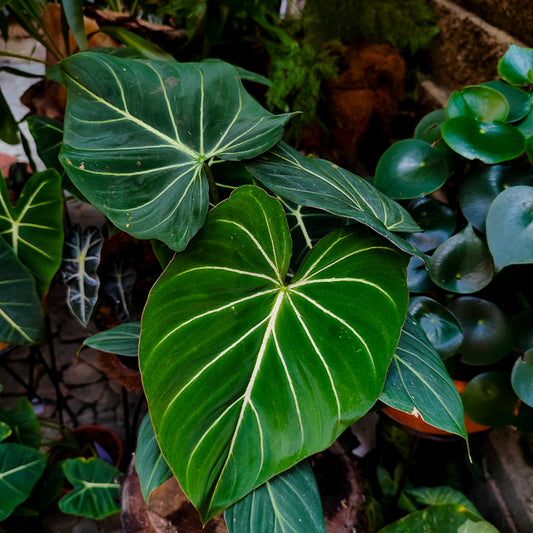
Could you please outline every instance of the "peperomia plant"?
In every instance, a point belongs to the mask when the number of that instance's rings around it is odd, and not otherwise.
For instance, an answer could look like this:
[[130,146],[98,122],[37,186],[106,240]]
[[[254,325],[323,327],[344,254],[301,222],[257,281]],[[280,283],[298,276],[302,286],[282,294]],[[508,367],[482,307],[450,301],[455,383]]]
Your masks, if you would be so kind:
[[[64,60],[60,66],[68,97],[60,159],[75,187],[119,228],[137,238],[160,240],[171,250],[170,261],[150,292],[141,321],[139,359],[154,435],[168,465],[205,522],[228,508],[230,531],[247,531],[260,520],[264,531],[271,531],[285,519],[301,530],[302,498],[285,498],[284,492],[308,491],[311,473],[303,459],[329,446],[347,427],[370,410],[381,396],[391,361],[419,379],[403,380],[402,386],[385,385],[389,404],[430,417],[439,427],[466,437],[460,399],[441,360],[414,319],[409,319],[400,340],[408,305],[406,270],[410,255],[424,256],[401,235],[420,230],[406,210],[361,178],[328,161],[305,157],[280,141],[290,115],[270,115],[246,92],[234,67],[218,61],[184,64],[121,58],[98,52],[85,52]],[[308,531],[324,531],[322,515],[315,507],[302,518]],[[161,457],[147,452],[139,471],[155,471]],[[283,518],[276,511],[280,498],[292,511]],[[143,426],[141,442],[154,447],[147,427]],[[262,505],[253,506],[246,496],[254,491]],[[308,500],[319,507],[314,490]]]

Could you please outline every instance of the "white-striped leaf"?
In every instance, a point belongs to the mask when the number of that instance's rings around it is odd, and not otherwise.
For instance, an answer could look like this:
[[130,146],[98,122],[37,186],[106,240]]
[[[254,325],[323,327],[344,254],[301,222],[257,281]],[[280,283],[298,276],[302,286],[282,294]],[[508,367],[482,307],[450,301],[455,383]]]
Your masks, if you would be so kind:
[[390,406],[403,412],[417,415],[430,425],[448,432],[456,434],[467,439],[462,402],[460,396],[443,363],[441,358],[431,344],[420,325],[409,314],[403,328],[399,344],[388,371],[384,389],[379,399]]
[[229,533],[286,533],[290,532],[325,533],[325,524],[321,501],[315,477],[308,461],[304,460],[285,472],[276,476],[249,494],[225,512],[225,519]]
[[156,439],[153,427],[150,419],[150,415],[146,414],[140,426],[138,434],[135,465],[138,475],[142,493],[148,503],[151,492],[171,477],[172,473],[162,454]]
[[208,208],[208,181],[205,168],[215,158],[237,160],[253,157],[269,149],[281,138],[288,114],[275,116],[263,109],[244,89],[235,69],[224,62],[192,63],[178,63],[120,58],[100,53],[89,52],[75,55],[63,61],[61,67],[68,93],[63,146],[60,158],[75,186],[118,227],[139,238],[158,238],[175,250],[181,250],[203,224]]
[[247,163],[248,170],[271,191],[283,198],[299,204],[325,210],[336,215],[354,219],[370,227],[410,254],[421,255],[417,249],[392,232],[420,232],[420,228],[405,209],[379,191],[364,179],[326,160],[304,156],[282,142],[268,152]]
[[407,305],[406,268],[409,257],[363,226],[343,228],[322,239],[306,257],[290,283],[286,280],[291,250],[289,229],[280,203],[255,186],[243,186],[210,213],[205,226],[184,252],[175,256],[153,288],[143,314],[140,347],[140,365],[155,432],[165,458],[189,498],[206,520],[235,503],[256,487],[310,455],[329,446],[348,425],[368,411],[378,397],[403,324]]
[[4,179],[0,179],[0,233],[10,245],[19,259],[29,270],[35,278],[37,290],[40,298],[45,295],[53,277],[60,267],[63,243],[63,200],[61,188],[61,179],[56,170],[48,170],[34,174],[26,184],[15,207],[10,203],[8,191]]
[[62,268],[63,279],[67,287],[67,302],[71,311],[83,326],[87,326],[97,301],[100,283],[97,271],[100,261],[100,255],[103,242],[103,237],[99,229],[95,227],[88,227],[82,232],[80,225],[75,225],[65,240]]

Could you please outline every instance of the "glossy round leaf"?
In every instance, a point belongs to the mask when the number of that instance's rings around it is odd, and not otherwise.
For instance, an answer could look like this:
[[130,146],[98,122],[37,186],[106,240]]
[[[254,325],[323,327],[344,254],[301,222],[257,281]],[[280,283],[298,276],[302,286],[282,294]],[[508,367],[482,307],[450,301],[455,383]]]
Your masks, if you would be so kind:
[[527,146],[528,154],[531,160],[532,160],[530,152],[531,148],[531,137],[533,137],[533,109],[524,119],[515,125],[516,127],[524,136],[529,141]]
[[495,165],[485,166],[476,169],[467,175],[459,192],[459,200],[462,213],[474,228],[485,233],[485,224],[490,205],[499,194],[509,187],[520,185],[533,185],[533,169],[531,165],[514,162]]
[[369,410],[381,393],[387,369],[396,347],[408,304],[405,274],[408,256],[364,226],[343,228],[328,235],[313,248],[289,283],[286,279],[290,261],[290,234],[281,204],[255,186],[244,186],[210,212],[205,226],[183,253],[177,254],[152,289],[141,321],[140,366],[155,433],[163,454],[188,497],[199,510],[204,521],[232,505],[267,480],[311,454],[328,447],[346,427]]
[[449,207],[442,203],[431,198],[420,198],[409,203],[407,207],[413,218],[424,231],[411,233],[406,235],[405,239],[423,252],[427,252],[435,249],[453,234],[456,224],[456,218],[455,214]]
[[462,394],[463,403],[466,415],[476,423],[493,427],[501,427],[512,424],[515,416],[515,410],[517,405],[518,399],[512,388],[508,373],[500,371],[492,371],[480,374],[473,378],[467,385]]
[[452,313],[437,301],[425,296],[411,298],[409,305],[409,312],[420,325],[423,329],[429,340],[442,359],[445,359],[454,355],[458,352],[463,340],[463,333],[461,327]]
[[495,89],[485,86],[477,85],[468,87],[458,91],[454,91],[450,97],[447,106],[447,114],[448,118],[461,117],[459,116],[471,117],[485,123],[490,123],[496,121],[505,121],[509,112],[509,105],[505,97]]
[[525,86],[532,83],[530,72],[533,67],[533,49],[524,48],[511,44],[508,50],[498,63],[498,72],[499,76],[512,85],[519,86]]
[[521,132],[511,125],[501,122],[485,123],[468,116],[457,116],[446,121],[442,127],[442,135],[446,143],[456,152],[467,159],[473,160],[478,159],[488,164],[494,164],[516,158],[524,152],[526,143],[525,139]]
[[447,119],[446,109],[438,109],[431,112],[424,116],[417,125],[414,132],[413,137],[431,144],[433,144],[441,138],[441,126]]
[[416,198],[430,193],[441,187],[449,176],[449,169],[444,155],[438,150],[426,142],[416,139],[407,139],[398,142],[389,147],[380,159],[376,168],[375,187],[392,199],[405,199]]
[[420,257],[413,256],[408,264],[407,275],[407,284],[410,292],[419,293],[426,292],[435,286],[430,278],[425,261]]
[[253,157],[267,150],[279,140],[290,114],[275,116],[266,111],[244,89],[236,70],[224,62],[186,63],[124,59],[96,52],[87,52],[70,56],[60,64],[68,94],[63,143],[60,160],[76,187],[119,228],[138,238],[158,238],[174,250],[181,250],[204,223],[209,203],[208,180],[204,165],[209,165],[213,159],[240,160]]
[[509,112],[506,118],[506,122],[512,123],[522,119],[528,114],[531,108],[531,102],[530,95],[524,91],[506,83],[500,80],[496,80],[482,84],[497,91],[505,97],[509,105]]
[[476,297],[466,296],[455,300],[447,307],[455,316],[463,331],[464,339],[460,350],[462,361],[471,365],[486,365],[497,361],[505,356],[512,349],[514,337],[510,322],[502,311],[493,303]]
[[451,237],[437,248],[430,260],[429,275],[435,284],[447,290],[458,293],[467,294],[479,291],[491,282],[493,275],[493,267],[491,255],[483,242],[479,238],[469,224],[464,230]]
[[511,379],[512,386],[519,398],[533,408],[533,348],[526,351],[523,358],[518,358],[512,370]]
[[490,251],[493,257],[496,268],[501,269],[508,265],[533,263],[533,186],[515,186],[503,191],[492,203],[487,215],[486,225],[487,241]]

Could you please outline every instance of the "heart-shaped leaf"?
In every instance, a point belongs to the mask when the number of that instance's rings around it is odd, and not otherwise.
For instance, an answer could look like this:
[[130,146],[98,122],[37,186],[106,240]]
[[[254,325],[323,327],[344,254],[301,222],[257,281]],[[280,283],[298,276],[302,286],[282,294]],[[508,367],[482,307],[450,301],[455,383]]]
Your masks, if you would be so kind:
[[38,344],[46,338],[44,316],[39,297],[36,290],[35,280],[29,271],[16,256],[13,250],[4,239],[0,238],[0,262],[2,266],[0,270],[0,340],[9,344],[21,345],[30,344]]
[[137,443],[135,463],[136,470],[138,474],[142,493],[145,500],[148,503],[151,492],[162,484],[172,476],[172,473],[162,454],[157,442],[149,414],[146,414],[139,428]]
[[521,400],[533,408],[533,349],[529,349],[525,353],[523,358],[518,358],[513,367],[511,378],[512,387]]
[[83,326],[87,326],[97,301],[100,283],[97,271],[100,261],[100,255],[103,242],[103,237],[99,229],[95,227],[88,227],[82,233],[80,225],[75,225],[65,240],[62,268],[63,279],[67,287],[67,303],[71,311]]
[[448,165],[445,156],[437,149],[426,142],[416,139],[406,139],[396,143],[387,149],[380,159],[376,168],[375,187],[385,194],[390,198],[397,199],[407,199],[420,197],[435,191],[444,184],[449,175]]
[[158,238],[175,250],[181,250],[203,224],[208,208],[208,180],[205,170],[214,158],[237,160],[253,157],[267,150],[279,140],[290,115],[274,116],[262,108],[244,89],[235,69],[224,62],[180,63],[124,59],[92,52],[75,55],[63,61],[61,67],[68,93],[64,139],[60,158],[73,182],[87,198],[119,227],[137,238]]
[[96,519],[100,519],[120,511],[120,486],[116,480],[117,476],[122,475],[119,470],[104,460],[97,457],[93,457],[89,459],[80,457],[73,459],[67,459],[63,464],[63,471],[67,480],[73,485],[73,490],[61,498],[58,505],[62,512]]
[[302,461],[295,466],[263,484],[234,505],[225,512],[225,519],[229,533],[249,533],[263,531],[275,533],[288,531],[312,533],[326,533],[321,500],[314,474],[308,461]]
[[533,49],[524,48],[511,44],[508,50],[500,60],[497,67],[499,76],[509,83],[516,86],[526,86],[533,82],[533,76],[529,73],[533,68]]
[[447,307],[454,315],[462,328],[464,337],[460,352],[463,362],[472,365],[486,365],[497,361],[505,356],[513,345],[514,338],[512,328],[508,319],[498,306],[489,301],[474,297],[467,296],[458,298]]
[[417,321],[408,314],[397,349],[390,366],[384,388],[379,399],[391,407],[401,411],[421,417],[427,423],[442,430],[462,436],[466,441],[467,435],[464,420],[461,398],[440,357],[431,344]]
[[0,521],[5,520],[19,504],[25,501],[29,496],[33,488],[42,475],[46,466],[47,458],[45,454],[30,447],[13,443],[0,443],[0,492],[2,496],[0,499]]
[[432,345],[443,360],[454,355],[458,352],[463,340],[463,332],[454,315],[447,309],[438,302],[425,296],[411,298],[409,305],[409,312],[422,328]]
[[182,254],[177,254],[152,289],[143,315],[139,356],[143,382],[157,439],[168,462],[180,484],[206,521],[275,475],[291,467],[305,457],[329,446],[340,433],[374,404],[382,388],[387,369],[395,349],[407,307],[405,277],[408,256],[362,225],[332,232],[312,249],[289,284],[286,280],[290,259],[290,234],[281,204],[257,187],[244,186],[211,212],[203,229]]
[[475,233],[469,224],[464,230],[452,236],[436,249],[430,261],[429,274],[434,283],[447,290],[465,294],[476,292],[489,284],[493,277],[493,265],[491,256],[487,248]]
[[472,117],[483,123],[490,123],[496,121],[506,121],[509,111],[509,105],[506,99],[501,93],[494,89],[486,86],[479,85],[467,87],[459,91],[454,91],[450,97],[447,106],[447,114],[448,118],[452,118],[461,116]]
[[526,150],[526,140],[522,133],[512,125],[501,122],[486,123],[469,116],[457,116],[446,121],[441,128],[442,136],[447,144],[456,152],[467,159],[473,160],[478,159],[488,164],[494,164],[513,159],[521,155]]
[[379,233],[404,250],[415,255],[421,253],[391,231],[413,232],[420,229],[405,209],[381,193],[365,180],[328,161],[304,156],[284,143],[279,143],[275,148],[252,161],[247,163],[247,167],[254,176],[269,189],[280,197],[302,205],[322,209],[339,216],[351,218],[368,226]]
[[40,425],[34,410],[33,406],[26,397],[21,397],[17,399],[14,407],[8,411],[0,408],[0,420],[9,425],[13,432],[12,440],[19,444],[31,447],[35,449],[39,449],[41,445],[41,432]]
[[504,96],[509,105],[509,112],[505,120],[510,123],[523,119],[529,112],[531,108],[531,102],[530,95],[524,91],[506,83],[500,80],[485,82],[483,85],[495,90]]
[[53,277],[59,268],[61,261],[63,242],[63,202],[60,177],[56,170],[47,170],[33,175],[27,182],[15,207],[11,205],[7,188],[4,179],[0,179],[0,232],[4,238],[10,245],[19,259],[29,270],[36,280],[36,286],[39,297],[42,298],[46,293]]
[[101,351],[134,357],[138,357],[138,348],[140,333],[140,322],[128,322],[117,326],[111,329],[100,332],[86,339],[83,343],[80,349],[86,347],[90,347]]
[[496,268],[501,269],[508,265],[516,264],[533,263],[533,186],[515,186],[503,191],[493,202],[488,212],[486,222],[487,242],[493,257]]

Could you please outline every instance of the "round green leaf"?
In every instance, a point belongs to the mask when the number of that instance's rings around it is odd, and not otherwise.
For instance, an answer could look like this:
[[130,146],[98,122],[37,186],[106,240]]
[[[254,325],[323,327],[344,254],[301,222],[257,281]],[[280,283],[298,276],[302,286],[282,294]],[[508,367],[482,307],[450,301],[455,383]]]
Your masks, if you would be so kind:
[[459,200],[461,208],[463,214],[473,227],[480,231],[485,232],[486,217],[490,206],[496,197],[508,187],[520,185],[533,185],[533,168],[528,164],[514,162],[481,167],[468,174],[459,192]]
[[496,80],[482,84],[497,91],[505,97],[509,105],[509,112],[506,118],[506,122],[512,123],[522,119],[528,114],[531,108],[531,100],[529,94],[518,88],[508,84],[500,80]]
[[494,303],[475,297],[466,296],[458,298],[447,307],[455,316],[463,331],[464,337],[460,352],[464,363],[475,365],[485,365],[490,364],[502,358],[509,352],[513,345],[514,335],[509,321],[504,313]]
[[435,284],[449,291],[465,294],[476,292],[489,284],[493,276],[493,268],[492,259],[488,250],[484,244],[469,224],[464,230],[451,237],[437,248],[430,260],[429,275]]
[[488,164],[493,164],[516,158],[524,152],[526,143],[525,139],[521,132],[513,126],[502,122],[485,123],[469,116],[457,116],[446,121],[442,127],[442,135],[446,143],[456,152],[467,159],[473,160],[478,159]]
[[500,371],[493,371],[480,374],[474,377],[467,385],[462,394],[462,399],[466,415],[476,423],[493,427],[501,427],[512,424],[515,417],[515,411],[518,399],[512,388],[508,373]]
[[425,261],[420,257],[413,256],[409,263],[407,271],[407,283],[410,292],[418,293],[422,293],[426,292],[432,288],[434,288],[434,284],[430,278],[428,273]]
[[214,159],[239,160],[253,157],[267,150],[279,140],[290,114],[275,116],[266,111],[244,89],[238,74],[231,65],[218,61],[203,63],[180,63],[150,60],[124,59],[101,53],[87,52],[70,56],[60,64],[68,93],[63,142],[60,160],[77,188],[118,227],[136,237],[161,239],[173,250],[181,250],[203,224],[209,205],[208,180],[205,167]]
[[521,400],[533,408],[533,348],[526,351],[523,358],[518,358],[513,367],[511,378],[512,387]]
[[455,214],[449,207],[442,203],[431,198],[420,198],[409,203],[407,207],[413,218],[424,231],[407,234],[404,238],[423,252],[427,252],[435,249],[453,234],[456,224],[456,218]]
[[445,359],[454,355],[458,352],[463,340],[463,333],[461,327],[452,313],[438,302],[425,296],[411,298],[409,305],[409,312],[420,325],[423,329],[429,340],[442,359]]
[[441,126],[447,119],[446,109],[438,109],[431,112],[424,116],[417,125],[414,132],[413,137],[426,142],[426,143],[433,144],[441,138]]
[[498,72],[499,76],[512,85],[519,86],[524,86],[529,85],[531,81],[529,73],[533,67],[533,50],[528,48],[524,48],[511,44],[508,50],[498,63]]
[[449,176],[449,171],[446,159],[441,152],[426,142],[416,139],[407,139],[398,142],[389,147],[380,159],[376,168],[375,186],[389,197],[395,199],[406,199],[419,197],[434,191],[441,187]]
[[533,263],[533,186],[515,186],[503,191],[492,203],[487,215],[486,226],[487,242],[493,257],[496,268],[501,269],[508,265]]
[[328,235],[313,248],[291,280],[287,281],[291,246],[288,226],[280,203],[255,186],[244,186],[210,212],[205,226],[184,252],[176,255],[152,289],[141,321],[140,366],[155,433],[163,454],[188,497],[199,510],[204,521],[232,505],[267,480],[311,454],[328,447],[348,425],[368,411],[381,393],[387,370],[396,347],[408,304],[405,277],[408,256],[391,246],[389,242],[363,226],[343,228]]
[[450,97],[447,106],[447,114],[448,118],[460,117],[461,116],[475,118],[481,122],[488,123],[496,121],[505,121],[509,112],[509,105],[506,99],[501,93],[494,89],[486,86],[478,85],[465,88],[459,91],[454,91]]
[[[521,121],[515,125],[518,130],[523,134],[526,139],[530,140],[531,137],[533,137],[533,111],[530,111],[528,115]],[[528,154],[531,160],[533,160],[530,153],[531,147],[530,141],[527,146]]]

